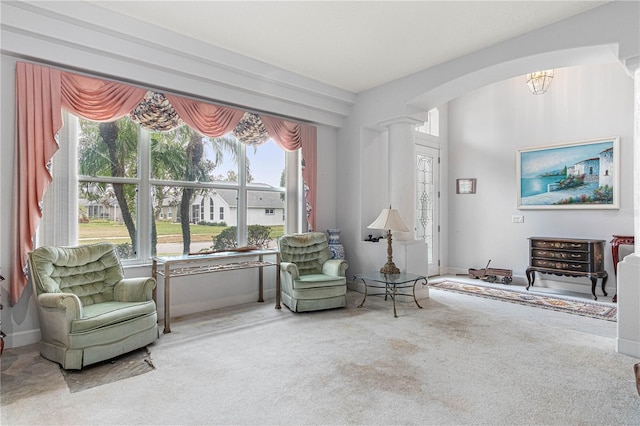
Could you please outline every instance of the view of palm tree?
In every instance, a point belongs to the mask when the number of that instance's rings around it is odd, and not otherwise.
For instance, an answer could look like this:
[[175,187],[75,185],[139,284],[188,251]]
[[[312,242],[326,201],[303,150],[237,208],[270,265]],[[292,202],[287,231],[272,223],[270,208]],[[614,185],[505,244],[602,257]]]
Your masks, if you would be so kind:
[[[185,125],[167,132],[149,132],[150,166],[150,179],[167,183],[151,185],[150,194],[152,199],[151,242],[152,255],[156,255],[159,245],[170,246],[173,254],[187,254],[196,249],[210,249],[228,240],[228,231],[223,239],[216,243],[216,237],[228,227],[226,221],[222,220],[216,223],[200,223],[201,212],[209,205],[213,216],[215,202],[217,206],[216,214],[222,219],[224,212],[223,202],[231,200],[227,205],[236,205],[233,201],[237,197],[235,190],[214,190],[198,185],[204,182],[237,182],[238,177],[235,169],[221,173],[218,168],[222,165],[234,164],[237,171],[241,145],[232,137],[207,138]],[[79,240],[86,241],[108,235],[118,245],[120,254],[124,258],[135,257],[134,248],[137,242],[136,220],[138,196],[136,184],[126,182],[139,177],[139,126],[127,117],[113,122],[101,123],[81,119],[78,141],[79,174],[83,177],[80,184]],[[247,182],[253,182],[248,158],[246,164]],[[275,235],[282,233],[284,226],[275,225]],[[275,214],[274,208],[266,208],[267,213]],[[118,225],[123,231],[115,231],[113,224]],[[227,211],[227,221],[232,213]],[[214,202],[211,193],[217,197]]]

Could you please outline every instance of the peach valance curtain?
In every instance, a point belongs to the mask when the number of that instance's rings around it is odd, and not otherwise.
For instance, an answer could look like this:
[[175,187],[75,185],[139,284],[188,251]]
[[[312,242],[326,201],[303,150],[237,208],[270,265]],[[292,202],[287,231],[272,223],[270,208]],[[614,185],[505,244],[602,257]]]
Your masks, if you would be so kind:
[[118,83],[89,78],[38,65],[19,62],[16,66],[16,132],[15,163],[14,230],[13,242],[15,251],[10,282],[10,306],[16,304],[26,284],[27,255],[33,248],[33,238],[42,215],[41,204],[45,192],[52,179],[49,168],[51,159],[58,147],[55,137],[62,126],[61,107],[83,117],[98,121],[104,121],[117,119],[125,115],[138,104],[147,91]]
[[60,72],[61,76],[60,94],[62,98],[62,107],[78,116],[95,121],[103,122],[116,120],[130,113],[142,100],[147,92],[147,90],[124,84],[82,76],[66,72]]
[[[143,101],[148,90],[120,83],[83,76],[33,64],[18,62],[16,66],[16,137],[14,178],[15,182],[13,226],[14,230],[13,243],[15,254],[12,264],[10,282],[10,306],[16,305],[26,285],[27,255],[33,248],[33,238],[42,215],[41,206],[43,196],[51,181],[50,162],[57,149],[56,135],[62,126],[61,108],[65,108],[76,115],[96,121],[112,121],[130,113]],[[311,207],[309,218],[309,229],[314,229],[315,215],[312,208],[315,204],[315,187],[316,127],[260,115],[261,119],[269,134],[278,145],[287,150],[302,148],[306,164],[303,174],[307,191],[307,205]],[[172,95],[165,95],[184,122],[207,137],[219,137],[234,130],[244,115],[244,111],[197,101]]]
[[315,209],[314,209],[316,198],[316,171],[317,163],[316,159],[317,145],[317,128],[313,126],[289,122],[265,115],[261,115],[260,117],[267,131],[274,141],[280,145],[283,149],[292,150],[302,148],[303,163],[305,166],[302,171],[303,179],[305,186],[304,190],[306,202],[307,215],[307,231],[315,230]]
[[172,95],[166,94],[167,98],[178,114],[186,124],[192,128],[197,130],[205,136],[212,137],[219,137],[232,131],[237,125],[244,114],[244,111],[197,101]]

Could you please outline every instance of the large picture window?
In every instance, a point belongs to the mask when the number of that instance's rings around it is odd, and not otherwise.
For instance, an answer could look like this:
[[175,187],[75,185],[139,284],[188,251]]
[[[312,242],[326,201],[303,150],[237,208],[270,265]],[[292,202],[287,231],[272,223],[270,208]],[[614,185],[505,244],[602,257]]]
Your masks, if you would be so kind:
[[[121,259],[138,260],[144,252],[153,255],[175,255],[252,245],[275,247],[277,238],[285,231],[285,151],[271,141],[261,145],[247,147],[230,135],[218,138],[207,138],[185,125],[167,132],[150,132],[126,117],[112,122],[100,123],[68,115],[68,120],[77,120],[79,132],[68,137],[78,139],[65,142],[78,147],[78,244],[102,241],[116,243]],[[275,217],[264,217],[264,211],[283,212]],[[151,233],[141,232],[148,227]]]

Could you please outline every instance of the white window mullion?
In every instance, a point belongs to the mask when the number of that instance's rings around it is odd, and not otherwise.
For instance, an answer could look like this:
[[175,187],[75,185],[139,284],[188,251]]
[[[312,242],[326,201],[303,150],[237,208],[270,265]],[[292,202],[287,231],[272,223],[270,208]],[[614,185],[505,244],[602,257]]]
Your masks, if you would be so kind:
[[303,221],[302,212],[305,208],[303,193],[301,166],[301,154],[300,150],[285,152],[286,172],[286,192],[285,196],[286,204],[286,214],[285,233],[299,233],[302,229],[302,224],[306,222],[306,217],[304,222]]
[[139,165],[138,176],[139,180],[137,195],[137,218],[138,224],[137,235],[138,247],[136,247],[138,260],[145,260],[151,258],[151,231],[152,226],[151,222],[152,218],[152,207],[151,186],[149,180],[151,175],[150,170],[150,141],[149,132],[139,127],[138,132],[138,139]]
[[237,213],[238,246],[242,246],[247,245],[248,238],[247,201],[247,189],[246,144],[242,143],[239,143],[238,166],[238,174]]

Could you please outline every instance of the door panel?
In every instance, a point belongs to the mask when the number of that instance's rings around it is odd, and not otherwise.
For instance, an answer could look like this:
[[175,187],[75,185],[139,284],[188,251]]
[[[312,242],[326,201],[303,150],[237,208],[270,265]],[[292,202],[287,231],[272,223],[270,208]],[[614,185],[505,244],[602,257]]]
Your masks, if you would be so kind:
[[428,258],[428,270],[430,276],[439,274],[439,220],[438,216],[439,206],[439,165],[438,158],[439,154],[438,150],[433,148],[417,145],[416,150],[416,220],[415,228],[417,239],[423,239],[427,242]]

